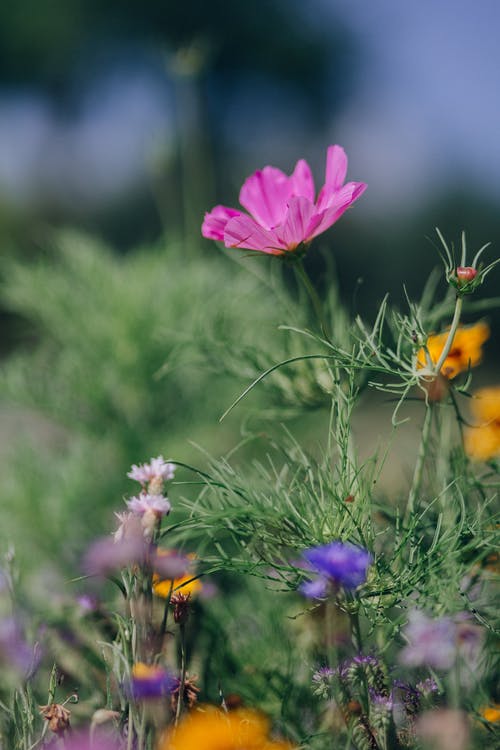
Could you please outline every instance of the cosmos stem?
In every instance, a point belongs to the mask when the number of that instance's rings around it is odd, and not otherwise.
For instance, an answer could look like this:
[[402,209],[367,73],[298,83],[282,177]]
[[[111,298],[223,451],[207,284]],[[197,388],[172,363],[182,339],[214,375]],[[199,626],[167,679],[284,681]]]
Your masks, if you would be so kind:
[[302,258],[299,258],[294,265],[295,270],[298,277],[302,282],[313,307],[316,316],[322,332],[325,338],[329,341],[328,329],[324,317],[320,299],[315,287],[305,269]]
[[439,375],[442,367],[452,347],[454,338],[459,324],[463,303],[463,299],[461,295],[457,295],[456,299],[454,315],[449,331],[447,339],[435,368],[436,375]]
[[177,725],[181,715],[183,701],[186,672],[186,662],[185,639],[185,623],[180,623],[180,643],[181,665],[181,671],[177,704],[176,708],[175,725]]

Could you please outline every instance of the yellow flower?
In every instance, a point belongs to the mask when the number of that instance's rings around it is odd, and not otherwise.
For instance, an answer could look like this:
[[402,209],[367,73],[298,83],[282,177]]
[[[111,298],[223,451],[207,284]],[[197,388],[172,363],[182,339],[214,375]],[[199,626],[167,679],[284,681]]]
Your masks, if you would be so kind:
[[[189,573],[179,578],[173,579],[163,579],[155,572],[152,579],[153,587],[153,591],[158,597],[167,598],[177,590],[185,596],[189,595],[193,597],[201,591],[203,587],[200,578],[193,578],[193,573]],[[157,554],[160,556],[167,556],[171,553],[167,550],[158,549]],[[187,555],[188,559],[192,560],[196,560],[196,555],[192,553]]]
[[[455,377],[461,372],[467,371],[470,367],[478,366],[482,358],[482,346],[490,335],[489,325],[482,321],[471,326],[457,328],[451,348],[441,368],[441,374],[450,380]],[[448,339],[448,331],[440,334],[430,335],[427,341],[427,348],[432,364],[436,365]],[[429,366],[426,350],[422,347],[417,354],[417,367],[422,368]]]
[[246,709],[237,709],[233,711],[225,712],[213,706],[204,706],[186,716],[179,725],[169,732],[160,743],[158,750],[293,750],[291,745],[284,741],[274,741],[268,737],[270,724],[267,718],[255,711]]
[[493,706],[484,708],[480,710],[480,715],[487,721],[491,723],[496,723],[500,722],[500,704],[496,704]]
[[465,434],[465,450],[470,457],[476,460],[485,461],[500,455],[500,386],[478,389],[471,401],[471,410],[476,422],[475,426],[468,429]]

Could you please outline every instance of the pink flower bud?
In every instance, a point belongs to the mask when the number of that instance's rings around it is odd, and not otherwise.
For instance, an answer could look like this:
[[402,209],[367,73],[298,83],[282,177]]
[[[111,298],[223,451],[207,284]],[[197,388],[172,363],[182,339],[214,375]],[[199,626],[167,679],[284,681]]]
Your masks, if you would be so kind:
[[456,275],[459,281],[465,283],[471,281],[475,278],[477,274],[477,270],[471,266],[465,267],[459,266],[456,270]]

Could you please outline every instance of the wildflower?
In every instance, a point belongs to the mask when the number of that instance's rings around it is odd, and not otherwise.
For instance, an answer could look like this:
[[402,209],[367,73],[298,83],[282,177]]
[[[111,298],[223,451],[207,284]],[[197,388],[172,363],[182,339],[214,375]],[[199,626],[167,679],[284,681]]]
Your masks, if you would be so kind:
[[409,621],[406,627],[405,634],[410,643],[400,652],[400,661],[409,666],[415,666],[426,665],[434,668],[447,670],[453,666],[456,657],[455,634],[455,627],[451,618],[444,617],[437,619],[428,618],[424,613],[416,610],[409,613]]
[[409,621],[406,627],[406,633],[409,643],[400,654],[400,661],[409,666],[418,666],[425,665],[442,670],[449,670],[454,664],[458,656],[461,656],[470,670],[477,670],[477,662],[483,639],[482,629],[470,622],[466,613],[460,613],[453,618],[447,617],[432,619],[419,611],[415,610],[409,614]]
[[163,668],[156,665],[148,665],[142,662],[138,662],[133,665],[130,686],[131,696],[136,700],[156,698],[172,693],[176,687],[177,683],[176,679]]
[[466,714],[462,711],[449,709],[439,709],[426,712],[417,720],[415,727],[417,736],[427,742],[432,742],[432,747],[436,750],[467,750],[469,739],[469,728]]
[[470,457],[476,460],[485,461],[500,456],[500,386],[495,386],[478,390],[471,401],[471,411],[476,422],[475,426],[468,429],[465,434],[465,450]]
[[142,535],[134,536],[115,541],[112,537],[104,537],[97,540],[89,547],[85,555],[83,565],[85,572],[89,575],[107,576],[114,571],[135,564],[143,564],[148,554],[148,547]]
[[314,182],[309,165],[302,159],[298,161],[290,177],[275,167],[267,166],[248,177],[241,189],[239,199],[241,204],[249,213],[219,205],[205,215],[202,230],[203,237],[224,242],[226,247],[244,248],[280,256],[304,250],[313,238],[332,226],[365,190],[366,184],[358,182],[344,183],[347,171],[347,156],[339,145],[328,147],[327,154],[325,184],[321,189],[316,200]]
[[11,668],[17,673],[26,679],[31,675],[38,665],[38,660],[36,649],[33,648],[26,642],[20,622],[15,617],[8,617],[0,621],[0,662],[3,671],[7,667]]
[[366,550],[349,543],[335,541],[328,544],[312,548],[304,552],[304,556],[311,568],[319,575],[316,579],[302,584],[301,591],[307,596],[313,598],[320,598],[325,596],[330,585],[336,588],[342,586],[347,589],[354,589],[366,581],[368,567],[373,559],[370,553]]
[[487,722],[492,723],[500,723],[500,704],[495,704],[495,705],[487,707],[480,709],[480,714]]
[[70,734],[64,741],[64,750],[120,750],[123,746],[122,744],[101,733],[96,732],[78,731],[80,732]]
[[168,514],[171,509],[171,505],[167,498],[160,494],[150,494],[142,491],[138,496],[133,497],[127,501],[127,505],[130,511],[140,517],[145,538],[151,539],[155,529],[157,528],[162,517]]
[[[458,328],[453,339],[452,346],[440,370],[441,374],[448,379],[452,379],[462,372],[466,371],[470,368],[478,365],[482,358],[482,346],[489,337],[490,333],[489,325],[481,321],[471,326]],[[440,334],[430,335],[427,341],[426,348],[421,348],[417,355],[417,367],[422,368],[428,368],[437,364],[448,338],[448,331]],[[432,362],[427,361],[429,356]]]
[[127,473],[127,476],[144,486],[149,482],[157,478],[167,481],[173,479],[175,470],[175,465],[171,463],[166,462],[161,455],[156,458],[152,458],[149,463],[137,465],[133,464],[130,472]]
[[[167,598],[173,593],[177,591],[185,596],[193,596],[198,594],[202,589],[202,585],[201,581],[190,573],[186,572],[178,578],[173,578],[169,575],[165,575],[166,571],[166,565],[172,556],[178,555],[172,551],[158,549],[156,559],[159,563],[155,566],[155,571],[153,575],[153,590],[156,595],[163,598]],[[188,564],[194,560],[196,556],[192,553],[183,558]]]
[[212,706],[206,706],[190,713],[181,721],[179,725],[169,732],[159,744],[159,750],[227,750],[292,750],[292,746],[286,741],[273,740],[269,738],[270,723],[264,716],[253,710],[239,708],[227,713]]
[[171,505],[167,498],[162,495],[151,495],[146,493],[142,493],[127,501],[127,505],[131,512],[140,516],[144,516],[146,514],[154,514],[158,519],[169,513],[171,509]]
[[56,734],[64,734],[70,727],[70,718],[71,712],[61,704],[52,703],[51,705],[40,706],[40,712],[43,718],[47,720],[49,729]]

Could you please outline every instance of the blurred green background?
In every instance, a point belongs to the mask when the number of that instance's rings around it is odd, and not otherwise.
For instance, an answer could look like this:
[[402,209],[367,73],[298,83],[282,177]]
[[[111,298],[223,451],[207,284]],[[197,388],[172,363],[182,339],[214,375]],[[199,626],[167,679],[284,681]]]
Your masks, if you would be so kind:
[[[438,259],[430,238],[436,225],[455,243],[465,228],[472,250],[499,237],[500,157],[497,132],[500,104],[496,74],[500,58],[496,37],[500,11],[494,0],[486,0],[479,6],[444,0],[409,5],[383,0],[374,4],[334,0],[256,0],[252,3],[193,0],[181,4],[167,0],[21,0],[0,5],[0,76],[1,406],[3,537],[31,555],[34,544],[47,561],[56,549],[69,566],[94,533],[108,528],[123,493],[133,491],[124,475],[130,464],[158,455],[202,461],[191,440],[220,455],[239,439],[242,410],[219,428],[216,418],[257,372],[290,353],[291,343],[278,324],[304,324],[304,315],[285,294],[291,280],[275,275],[273,291],[261,283],[262,263],[225,257],[215,245],[199,237],[202,214],[216,203],[236,205],[240,184],[254,169],[270,163],[289,172],[300,156],[312,163],[318,185],[322,184],[326,146],[340,142],[350,157],[349,178],[369,183],[367,194],[312,250],[306,264],[320,287],[324,287],[325,257],[334,257],[342,298],[350,312],[370,316],[387,290],[397,304],[403,301],[403,281],[415,296]],[[318,406],[306,372],[289,374],[306,408]],[[487,347],[492,379],[498,346],[498,318],[492,317],[493,336]],[[272,407],[265,388],[248,406]],[[488,279],[487,296],[494,296],[498,284],[494,273]],[[292,414],[297,432],[312,428]],[[285,302],[276,305],[276,289]]]

